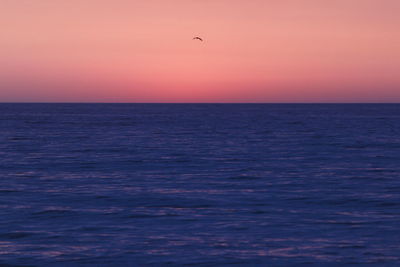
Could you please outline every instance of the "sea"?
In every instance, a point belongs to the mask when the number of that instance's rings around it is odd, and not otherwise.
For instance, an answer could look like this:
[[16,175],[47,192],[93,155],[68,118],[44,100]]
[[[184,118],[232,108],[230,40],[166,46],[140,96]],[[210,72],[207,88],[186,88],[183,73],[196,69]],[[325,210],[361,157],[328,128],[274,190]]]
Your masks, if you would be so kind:
[[400,104],[43,104],[0,104],[0,266],[279,266],[400,266]]

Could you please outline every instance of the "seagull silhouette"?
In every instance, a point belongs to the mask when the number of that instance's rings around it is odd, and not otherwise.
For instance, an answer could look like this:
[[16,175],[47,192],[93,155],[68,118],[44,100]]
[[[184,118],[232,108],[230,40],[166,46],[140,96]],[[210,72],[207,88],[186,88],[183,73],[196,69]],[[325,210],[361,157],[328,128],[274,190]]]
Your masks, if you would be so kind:
[[199,41],[203,42],[203,39],[199,37],[194,37],[193,40],[201,40]]

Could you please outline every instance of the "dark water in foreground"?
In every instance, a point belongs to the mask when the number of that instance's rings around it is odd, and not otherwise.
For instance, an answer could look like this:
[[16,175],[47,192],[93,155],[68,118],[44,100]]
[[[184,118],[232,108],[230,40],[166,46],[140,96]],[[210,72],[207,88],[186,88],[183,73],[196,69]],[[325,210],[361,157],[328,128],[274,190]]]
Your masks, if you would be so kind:
[[136,104],[0,104],[0,266],[174,266],[178,265],[201,266],[297,266],[301,265],[334,266],[355,264],[400,267],[400,105],[207,105],[180,104],[174,105]]

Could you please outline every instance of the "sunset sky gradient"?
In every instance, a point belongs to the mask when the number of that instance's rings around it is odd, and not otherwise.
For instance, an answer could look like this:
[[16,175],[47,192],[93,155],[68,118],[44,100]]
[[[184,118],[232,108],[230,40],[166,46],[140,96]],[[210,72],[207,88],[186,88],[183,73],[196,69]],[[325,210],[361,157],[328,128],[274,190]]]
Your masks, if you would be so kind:
[[[400,102],[400,0],[99,0],[0,0],[0,102],[272,102]],[[195,36],[201,36],[206,41],[191,40]]]

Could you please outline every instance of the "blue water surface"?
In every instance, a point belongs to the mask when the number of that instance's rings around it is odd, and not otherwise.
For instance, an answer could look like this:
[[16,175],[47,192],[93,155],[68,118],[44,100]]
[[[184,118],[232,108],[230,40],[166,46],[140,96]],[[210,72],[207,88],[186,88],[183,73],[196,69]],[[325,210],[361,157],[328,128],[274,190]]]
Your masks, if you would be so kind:
[[400,105],[391,104],[123,104],[0,104],[0,266],[302,266],[341,266],[345,265],[400,266]]

